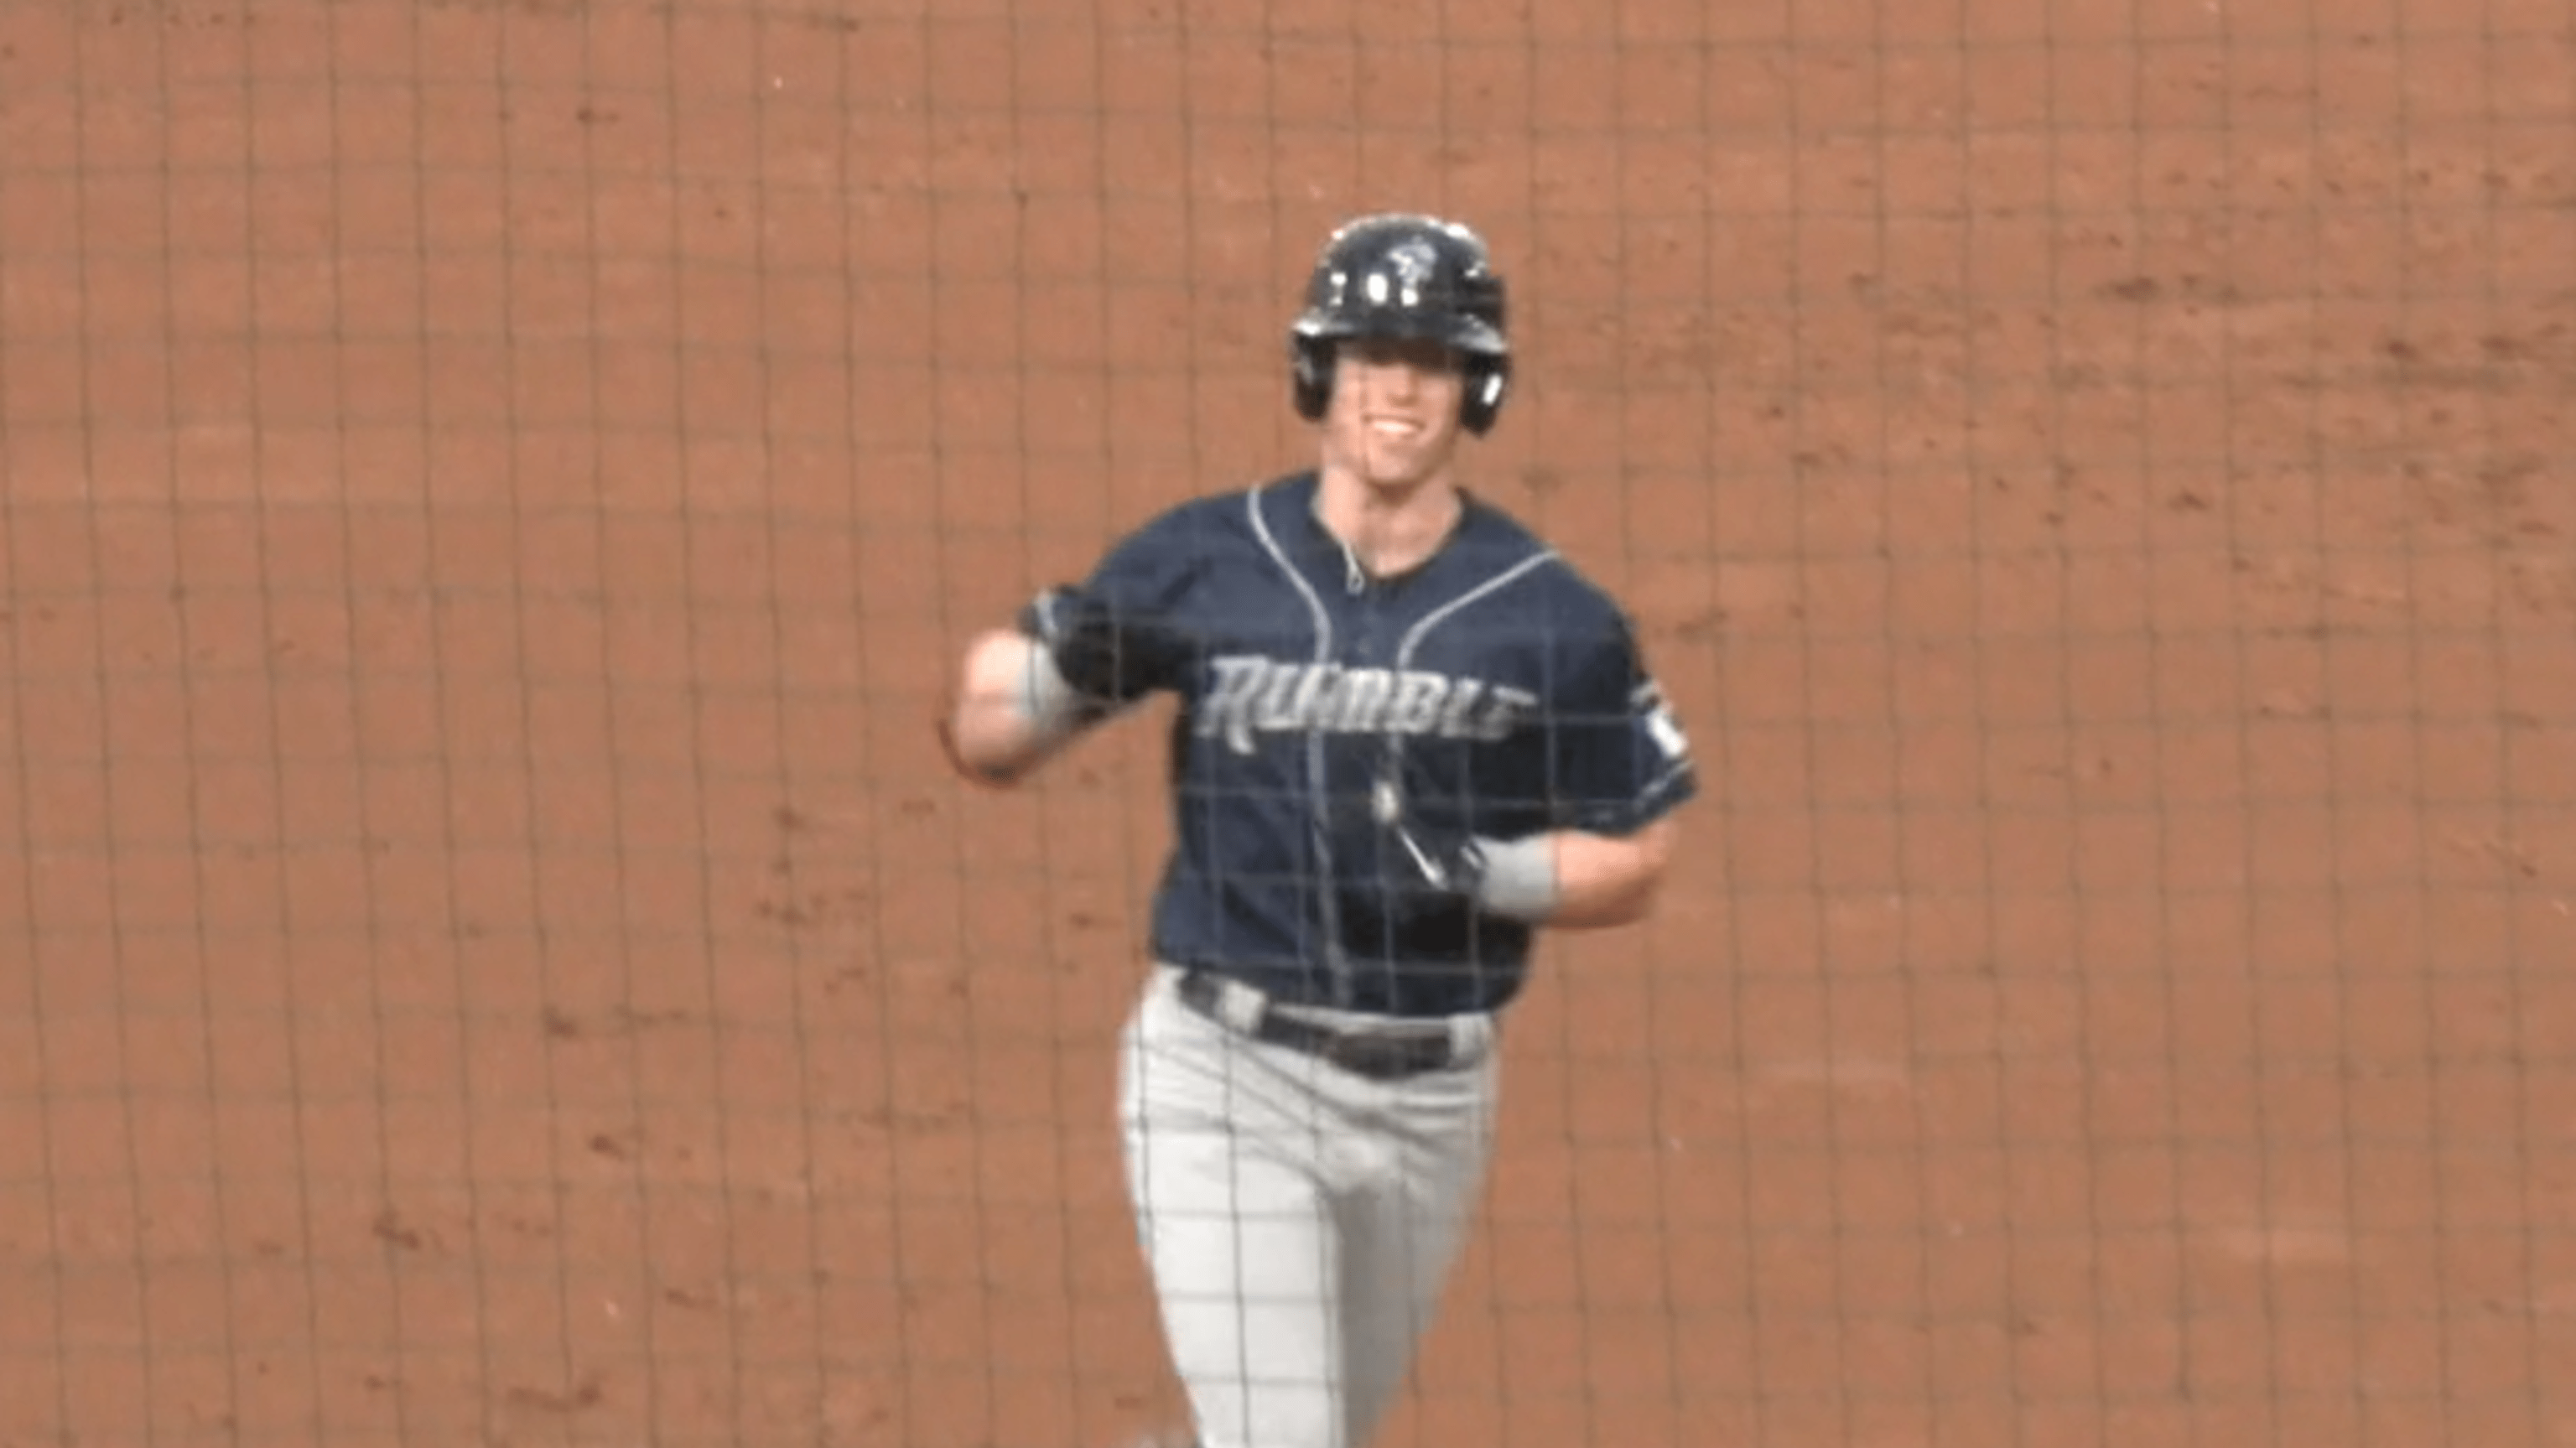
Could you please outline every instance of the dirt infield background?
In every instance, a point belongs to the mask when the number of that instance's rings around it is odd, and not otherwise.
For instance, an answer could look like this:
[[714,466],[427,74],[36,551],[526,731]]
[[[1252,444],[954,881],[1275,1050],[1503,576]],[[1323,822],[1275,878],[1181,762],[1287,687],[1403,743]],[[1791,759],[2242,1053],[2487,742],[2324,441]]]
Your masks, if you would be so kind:
[[1527,384],[1476,465],[1482,484],[1631,598],[1712,786],[1659,922],[1558,947],[1513,1028],[1506,1147],[1474,1248],[1391,1442],[1435,1446],[2571,1448],[2576,1422],[2576,15],[2564,0],[1838,0],[1769,4],[876,0],[834,6],[17,0],[0,8],[0,557],[0,1448],[598,1444],[1103,1448],[1174,1410],[1117,1183],[1108,1077],[1159,847],[1150,726],[1105,737],[1028,795],[970,795],[942,775],[925,724],[957,643],[1161,503],[1298,462],[1278,350],[1291,288],[1328,223],[1365,206],[1432,205],[1482,224],[1513,277]]

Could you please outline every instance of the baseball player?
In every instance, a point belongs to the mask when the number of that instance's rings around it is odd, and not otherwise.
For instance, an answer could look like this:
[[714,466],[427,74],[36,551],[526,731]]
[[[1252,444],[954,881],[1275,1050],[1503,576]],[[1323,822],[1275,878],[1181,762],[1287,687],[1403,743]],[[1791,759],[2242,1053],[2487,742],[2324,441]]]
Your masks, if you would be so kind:
[[1009,627],[973,640],[943,733],[954,766],[986,784],[1016,782],[1089,728],[1159,691],[1178,697],[1169,747],[1175,842],[1153,906],[1150,981],[1123,1034],[1120,1098],[1129,1187],[1169,1346],[1204,1448],[1362,1448],[1395,1399],[1459,1246],[1492,1142],[1498,1020],[1524,982],[1535,931],[1624,925],[1645,915],[1673,847],[1673,811],[1696,792],[1688,748],[1618,604],[1523,526],[1460,486],[1461,440],[1491,428],[1512,380],[1504,284],[1474,231],[1430,216],[1373,214],[1339,227],[1322,249],[1290,336],[1293,403],[1320,438],[1316,468],[1172,508],[1114,545],[1086,581],[1041,591]]

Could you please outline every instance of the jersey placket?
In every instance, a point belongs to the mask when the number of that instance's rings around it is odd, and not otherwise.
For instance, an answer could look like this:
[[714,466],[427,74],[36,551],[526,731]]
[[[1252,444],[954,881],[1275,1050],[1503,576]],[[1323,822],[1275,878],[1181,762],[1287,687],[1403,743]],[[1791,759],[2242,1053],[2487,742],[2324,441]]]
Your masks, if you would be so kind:
[[[1333,847],[1327,733],[1317,718],[1304,721],[1302,742],[1306,776],[1309,837],[1315,863],[1315,900],[1333,1005],[1347,1008],[1352,998],[1352,971],[1343,939],[1337,890],[1338,870]],[[1246,499],[1246,512],[1257,540],[1308,609],[1314,633],[1312,662],[1319,667],[1333,663],[1339,650],[1333,610],[1325,604],[1326,591],[1277,540],[1262,507],[1263,491],[1255,490]]]
[[[1349,641],[1342,662],[1348,668],[1380,667],[1391,655],[1389,636],[1394,624],[1386,585],[1363,569],[1344,544],[1345,585],[1341,599]],[[1336,988],[1347,998],[1351,985],[1347,960],[1347,944],[1336,919],[1333,947],[1336,959],[1342,963]],[[1319,815],[1329,820],[1334,812],[1330,792],[1335,784],[1328,766],[1317,775]],[[1345,753],[1344,768],[1356,767],[1368,771],[1367,783],[1372,789],[1380,782],[1378,771]],[[1333,878],[1326,882],[1328,899],[1342,888],[1337,862]],[[1319,751],[1318,760],[1330,761],[1333,751]]]
[[[1354,562],[1348,599],[1353,615],[1350,667],[1359,668],[1385,668],[1400,678],[1403,646],[1391,640],[1402,620],[1385,583],[1361,572]],[[1391,728],[1384,733],[1365,768],[1373,813],[1382,820],[1387,817],[1393,790],[1399,790],[1402,747],[1399,735]]]

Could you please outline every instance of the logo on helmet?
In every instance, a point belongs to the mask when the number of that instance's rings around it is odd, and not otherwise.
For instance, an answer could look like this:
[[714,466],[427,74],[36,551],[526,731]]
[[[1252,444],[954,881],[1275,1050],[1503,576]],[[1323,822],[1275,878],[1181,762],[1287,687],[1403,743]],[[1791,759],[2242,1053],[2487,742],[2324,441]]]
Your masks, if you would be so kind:
[[[1422,304],[1422,288],[1437,276],[1440,257],[1427,241],[1409,240],[1391,249],[1386,258],[1399,305],[1416,308]],[[1383,279],[1372,277],[1372,292],[1378,292],[1385,284]],[[1385,297],[1373,295],[1373,300],[1383,303]]]

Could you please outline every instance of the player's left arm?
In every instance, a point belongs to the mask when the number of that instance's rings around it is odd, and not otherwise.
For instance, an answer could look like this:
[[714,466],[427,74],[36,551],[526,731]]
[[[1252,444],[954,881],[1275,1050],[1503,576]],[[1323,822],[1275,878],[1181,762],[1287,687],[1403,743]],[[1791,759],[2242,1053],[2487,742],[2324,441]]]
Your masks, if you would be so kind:
[[[1567,664],[1564,687],[1550,710],[1551,792],[1557,828],[1500,849],[1529,855],[1526,868],[1534,869],[1543,850],[1554,894],[1539,922],[1556,929],[1594,929],[1630,924],[1650,914],[1679,839],[1674,811],[1696,793],[1696,781],[1689,741],[1647,665],[1632,630],[1623,617]],[[1512,866],[1507,858],[1497,862],[1507,873]]]
[[1505,851],[1535,846],[1547,853],[1546,867],[1552,877],[1551,903],[1539,913],[1537,922],[1556,929],[1599,929],[1634,923],[1650,915],[1677,841],[1678,827],[1668,816],[1652,822],[1623,837],[1571,829],[1558,829],[1501,847]]
[[1688,740],[1642,661],[1623,620],[1590,645],[1567,640],[1553,676],[1560,681],[1543,710],[1549,825],[1508,839],[1440,829],[1399,808],[1390,811],[1396,842],[1434,889],[1464,893],[1485,913],[1550,928],[1597,929],[1633,923],[1649,914],[1678,842],[1672,812],[1696,793]]

